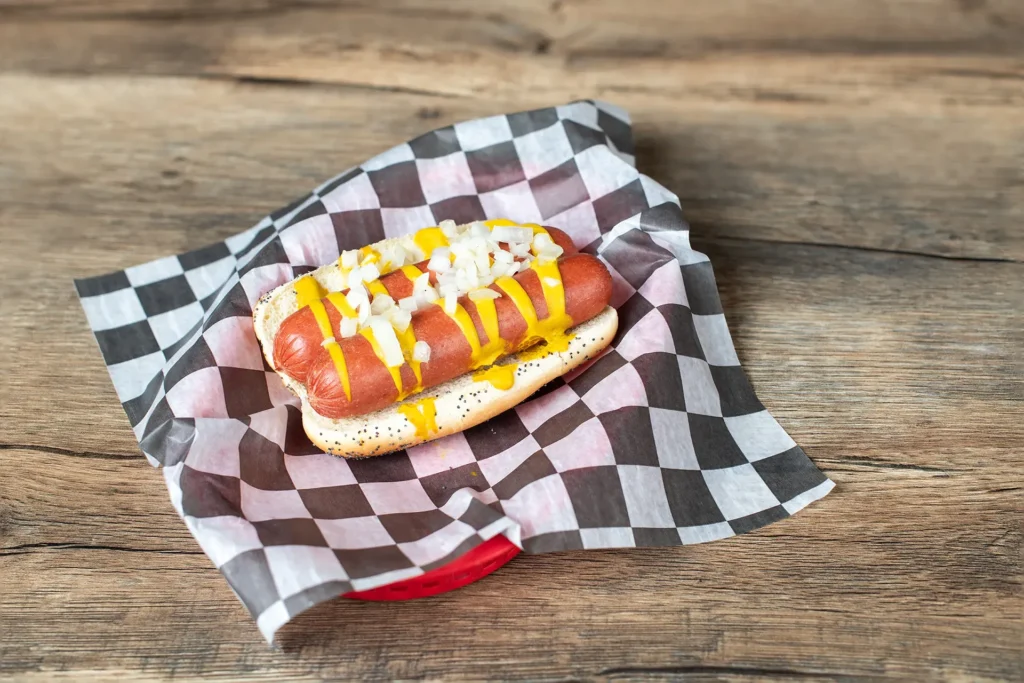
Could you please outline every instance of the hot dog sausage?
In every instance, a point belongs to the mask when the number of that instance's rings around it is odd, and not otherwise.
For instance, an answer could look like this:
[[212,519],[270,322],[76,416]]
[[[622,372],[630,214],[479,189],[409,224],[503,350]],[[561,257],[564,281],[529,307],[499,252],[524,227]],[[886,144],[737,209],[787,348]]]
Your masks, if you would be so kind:
[[[273,356],[276,369],[301,382],[305,382],[312,362],[322,350],[321,344],[323,336],[312,312],[308,307],[304,307],[283,321],[274,339]],[[413,295],[413,282],[402,270],[396,270],[381,277],[380,282],[393,299],[397,300]],[[571,239],[564,231],[554,228],[546,228],[553,241],[563,248],[565,256],[576,253],[576,249]],[[420,271],[427,272],[427,260],[415,265]],[[337,311],[329,304],[326,308],[337,316]],[[431,282],[436,285],[436,274],[431,272]],[[502,244],[502,248],[507,250],[507,245]],[[337,320],[332,320],[332,324],[337,325]]]
[[[306,383],[310,404],[316,412],[329,418],[347,417],[374,411],[392,404],[399,396],[398,388],[388,368],[375,354],[371,344],[364,336],[356,335],[339,342],[344,355],[352,400],[347,397],[331,355],[322,350],[310,365]],[[411,324],[416,339],[427,342],[431,349],[430,360],[420,365],[423,388],[435,386],[469,371],[473,364],[471,344],[457,322],[436,305],[415,312]],[[612,280],[604,264],[589,254],[575,254],[558,262],[565,295],[565,312],[576,325],[597,316],[607,305],[611,297]],[[527,338],[528,324],[511,297],[492,285],[502,296],[494,300],[499,332],[509,354],[536,341]],[[541,281],[536,271],[528,270],[514,276],[532,303],[539,321],[543,322],[549,315]],[[489,342],[476,305],[467,295],[458,300],[471,318],[482,347]],[[417,380],[412,369],[407,362],[400,370],[403,387],[413,386]],[[341,316],[334,315],[331,320],[336,329]]]

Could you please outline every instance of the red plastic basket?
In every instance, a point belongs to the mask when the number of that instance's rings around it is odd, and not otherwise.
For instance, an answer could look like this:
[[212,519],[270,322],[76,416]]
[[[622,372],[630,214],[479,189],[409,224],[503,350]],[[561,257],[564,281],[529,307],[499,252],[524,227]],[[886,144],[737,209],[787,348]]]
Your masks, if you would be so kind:
[[371,601],[395,601],[415,599],[436,595],[458,589],[485,577],[507,563],[521,551],[502,534],[492,538],[450,563],[427,572],[422,575],[372,589],[347,593],[342,597]]

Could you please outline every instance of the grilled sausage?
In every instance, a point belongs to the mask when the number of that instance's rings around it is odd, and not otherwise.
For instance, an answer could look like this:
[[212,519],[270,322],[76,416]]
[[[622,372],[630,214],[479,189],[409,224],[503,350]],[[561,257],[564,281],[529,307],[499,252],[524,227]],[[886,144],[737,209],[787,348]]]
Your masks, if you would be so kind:
[[[304,307],[293,314],[283,321],[274,339],[273,355],[275,368],[296,380],[305,383],[312,363],[322,351],[323,336],[310,308]],[[410,296],[413,292],[413,282],[402,270],[395,270],[381,277],[380,282],[392,298],[397,300]],[[577,251],[571,239],[564,231],[554,228],[546,228],[553,241],[563,248],[565,257]],[[337,331],[337,311],[327,303],[328,312],[333,312],[332,323]],[[415,265],[420,271],[427,272],[427,260]],[[436,285],[436,275],[431,271],[431,282]],[[507,244],[501,247],[507,250]]]
[[[386,407],[399,398],[399,390],[387,366],[376,355],[370,342],[360,334],[341,340],[337,329],[341,316],[328,304],[329,315],[344,356],[352,399],[346,395],[332,356],[321,348],[309,365],[306,384],[310,404],[317,413],[329,418],[343,418],[366,413]],[[429,388],[465,373],[473,368],[472,347],[457,322],[436,304],[414,312],[411,323],[416,340],[427,342],[431,349],[430,360],[421,364],[422,388]],[[558,261],[565,298],[565,311],[575,326],[597,316],[609,303],[612,290],[611,276],[602,262],[591,255],[578,253]],[[499,332],[509,355],[537,341],[527,338],[528,324],[511,298],[495,285],[491,285],[501,295],[494,300]],[[540,278],[532,268],[514,276],[528,296],[541,323],[549,316]],[[474,302],[466,295],[458,300],[471,318],[482,347],[490,343]],[[416,385],[416,376],[407,362],[400,369],[402,387],[410,387]],[[314,340],[321,333],[317,330],[313,335]]]

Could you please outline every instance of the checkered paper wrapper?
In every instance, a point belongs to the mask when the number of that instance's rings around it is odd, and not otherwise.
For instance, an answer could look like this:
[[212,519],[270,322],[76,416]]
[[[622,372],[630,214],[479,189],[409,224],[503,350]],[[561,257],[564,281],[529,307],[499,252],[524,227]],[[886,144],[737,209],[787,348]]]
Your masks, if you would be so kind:
[[[823,496],[834,487],[759,402],[737,360],[708,258],[692,249],[677,197],[635,169],[631,125],[625,111],[603,102],[584,102],[469,121],[432,131],[343,173],[235,237],[203,249],[75,283],[120,399],[147,458],[162,469],[174,508],[270,640],[286,621],[320,601],[416,576],[447,563],[500,533],[529,553],[577,549],[691,544],[729,537],[783,519]],[[550,384],[530,400],[473,429],[396,454],[352,462],[322,454],[303,435],[298,401],[265,364],[252,328],[252,306],[263,293],[338,257],[341,252],[451,219],[459,223],[498,217],[556,226],[605,260],[612,274],[621,328],[609,350],[590,364]]]

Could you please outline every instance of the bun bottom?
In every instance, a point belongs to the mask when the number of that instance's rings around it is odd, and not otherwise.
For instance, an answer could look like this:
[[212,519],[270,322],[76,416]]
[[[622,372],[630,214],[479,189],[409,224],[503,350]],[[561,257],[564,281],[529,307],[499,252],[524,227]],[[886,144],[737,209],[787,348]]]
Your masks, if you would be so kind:
[[[519,404],[549,382],[595,357],[610,344],[617,330],[618,319],[615,308],[607,307],[598,316],[570,330],[573,335],[565,351],[544,352],[536,347],[499,360],[497,365],[517,364],[510,389],[498,389],[486,380],[474,380],[471,372],[426,390],[384,409],[352,418],[331,419],[318,414],[310,407],[303,385],[284,376],[285,384],[302,399],[303,428],[312,442],[327,453],[348,458],[362,458],[386,454],[453,434],[477,425]],[[401,411],[402,405],[413,405],[428,398],[434,399],[436,429],[424,434]]]

